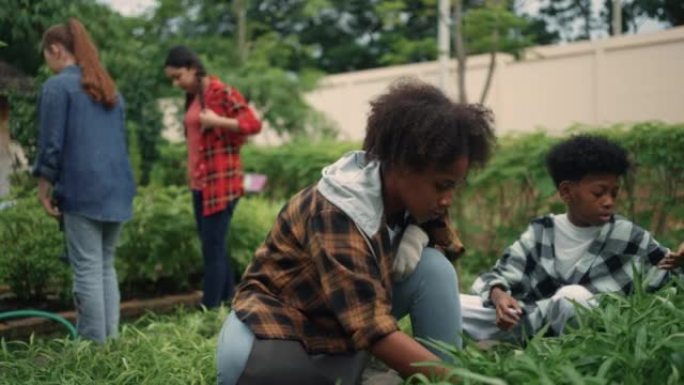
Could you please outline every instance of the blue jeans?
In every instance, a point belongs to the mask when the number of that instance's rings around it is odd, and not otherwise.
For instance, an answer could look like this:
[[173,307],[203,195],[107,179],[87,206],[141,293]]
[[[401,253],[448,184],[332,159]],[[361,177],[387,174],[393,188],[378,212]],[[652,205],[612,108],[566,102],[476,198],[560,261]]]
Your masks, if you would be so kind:
[[77,313],[77,329],[80,336],[101,343],[107,338],[113,338],[117,336],[120,313],[120,296],[114,262],[114,256],[117,242],[122,226],[122,222],[103,222],[72,214],[64,214],[64,229],[67,242],[68,257],[74,273],[73,295]]
[[[406,280],[393,284],[392,315],[398,320],[409,314],[414,337],[425,341],[434,340],[445,342],[458,348],[462,348],[462,320],[458,280],[456,272],[453,266],[442,253],[433,248],[425,248],[415,271]],[[443,360],[448,360],[449,356],[428,344],[427,348]]]
[[195,217],[202,250],[204,269],[203,292],[202,304],[208,308],[218,307],[223,302],[229,303],[234,294],[234,273],[226,245],[226,241],[233,212],[238,202],[238,198],[234,200],[223,211],[207,216],[202,215],[202,192],[193,190],[193,204]]
[[[461,335],[462,323],[457,276],[454,268],[442,253],[432,248],[425,248],[416,269],[409,277],[393,286],[392,315],[399,319],[408,314],[411,318],[414,337],[424,340],[438,340],[458,347],[462,346]],[[217,356],[218,381],[219,385],[235,385],[247,364],[255,337],[248,327],[231,312],[223,325],[218,341]],[[447,355],[431,346],[425,346],[445,361],[450,359]],[[264,363],[264,371],[268,367],[268,363]]]

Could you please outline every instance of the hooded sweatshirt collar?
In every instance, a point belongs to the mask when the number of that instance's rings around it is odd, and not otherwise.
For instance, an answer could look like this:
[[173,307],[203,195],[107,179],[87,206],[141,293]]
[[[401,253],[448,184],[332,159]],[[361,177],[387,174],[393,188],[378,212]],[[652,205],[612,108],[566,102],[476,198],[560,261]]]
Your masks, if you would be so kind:
[[383,221],[383,215],[384,209],[382,197],[382,185],[380,173],[380,163],[376,161],[368,161],[364,151],[353,151],[348,153],[331,165],[324,168],[322,172],[322,177],[318,183],[317,189],[326,199],[345,213],[368,237],[372,237],[378,232]]

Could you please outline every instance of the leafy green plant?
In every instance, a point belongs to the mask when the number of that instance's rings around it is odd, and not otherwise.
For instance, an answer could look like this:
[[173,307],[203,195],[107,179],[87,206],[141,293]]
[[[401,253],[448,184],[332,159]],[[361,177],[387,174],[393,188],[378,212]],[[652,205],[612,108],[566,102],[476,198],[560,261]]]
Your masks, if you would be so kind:
[[10,195],[6,198],[8,199],[36,198],[37,183],[37,179],[27,171],[16,171],[11,173],[9,178],[10,188]]
[[[676,281],[670,286],[651,295],[639,290],[630,297],[608,295],[602,298],[599,308],[579,312],[579,326],[556,338],[534,337],[523,347],[503,344],[486,351],[481,350],[468,340],[461,351],[445,344],[433,343],[453,356],[454,363],[422,364],[446,367],[465,384],[560,384],[681,384],[684,367],[684,336],[681,330],[681,320],[684,316],[684,282]],[[31,338],[28,342],[0,340],[0,384],[76,384],[84,383],[131,384],[210,384],[216,382],[215,352],[216,338],[227,313],[226,307],[214,311],[192,312],[181,310],[166,316],[148,315],[132,324],[123,325],[120,337],[102,346],[81,340]],[[434,384],[450,384],[447,380],[416,376],[405,383]]]
[[282,205],[262,198],[252,197],[246,197],[241,199],[235,211],[232,219],[228,243],[236,274],[241,276],[247,266],[251,261],[255,251],[262,244],[271,228]]
[[202,262],[190,194],[187,188],[176,186],[165,187],[149,186],[139,189],[134,202],[134,214],[132,220],[124,225],[120,240],[116,261],[120,280],[126,290],[131,290],[136,285],[144,287],[149,284],[155,284],[162,279],[169,279],[176,289],[187,289],[189,285],[189,277],[192,273],[201,272]]
[[27,305],[44,300],[49,291],[57,293],[60,298],[64,299],[69,296],[71,276],[69,267],[58,259],[64,249],[64,241],[63,234],[59,231],[57,222],[46,214],[35,198],[18,200],[10,207],[0,211],[0,244],[4,245],[0,257],[0,281],[9,285],[10,289],[20,301],[25,301]]
[[[192,277],[201,274],[203,265],[190,194],[186,186],[171,186],[165,187],[149,186],[140,189],[134,203],[134,217],[124,228],[117,254],[117,264],[120,280],[126,290],[132,290],[135,285],[144,288],[164,280],[168,284],[166,289],[185,290],[192,286]],[[251,259],[256,249],[260,246],[274,221],[281,205],[259,198],[245,197],[240,200],[232,218],[229,236],[227,241],[233,261],[236,275],[240,276]]]
[[27,385],[48,384],[139,384],[156,385],[189,384],[197,385],[216,384],[216,368],[215,364],[216,338],[228,310],[223,308],[215,311],[191,312],[181,309],[172,315],[160,316],[149,314],[132,324],[124,324],[121,328],[120,337],[101,346],[85,340],[52,339],[42,340],[34,337],[27,341],[0,341],[0,384],[23,384]]
[[322,168],[334,162],[346,152],[359,149],[359,144],[350,142],[321,141],[313,142],[296,141],[277,147],[263,147],[249,146],[243,149],[243,164],[246,171],[266,174],[268,178],[268,183],[264,194],[270,198],[281,199],[287,199],[303,188],[314,183],[320,178]]
[[[467,384],[640,384],[648,383],[671,384],[681,383],[684,366],[684,335],[681,331],[681,320],[684,315],[683,281],[675,281],[672,285],[654,294],[645,294],[642,290],[631,296],[609,295],[604,296],[599,307],[591,310],[579,309],[580,326],[557,338],[536,337],[530,340],[524,348],[508,345],[502,345],[488,351],[482,351],[470,342],[462,351],[443,344],[437,344],[453,356],[455,364],[438,364],[450,369],[453,374],[464,379],[462,383]],[[422,384],[446,383],[420,377],[418,382]]]
[[154,165],[151,172],[151,183],[156,185],[163,186],[175,185],[178,186],[187,186],[187,148],[185,143],[174,143],[164,142],[159,148],[159,159]]

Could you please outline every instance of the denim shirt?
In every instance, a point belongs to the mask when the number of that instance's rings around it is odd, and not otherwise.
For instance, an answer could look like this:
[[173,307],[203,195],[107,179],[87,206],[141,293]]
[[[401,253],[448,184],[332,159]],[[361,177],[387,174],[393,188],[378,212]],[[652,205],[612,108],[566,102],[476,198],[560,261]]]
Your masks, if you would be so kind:
[[116,105],[110,109],[93,100],[81,87],[81,69],[76,65],[67,67],[44,83],[38,101],[38,111],[40,131],[37,159],[33,169],[34,175],[46,178],[54,185],[54,197],[61,212],[84,216],[98,221],[119,222],[130,219],[132,215],[132,201],[135,194],[135,186],[127,151],[124,127],[124,102],[120,94]]

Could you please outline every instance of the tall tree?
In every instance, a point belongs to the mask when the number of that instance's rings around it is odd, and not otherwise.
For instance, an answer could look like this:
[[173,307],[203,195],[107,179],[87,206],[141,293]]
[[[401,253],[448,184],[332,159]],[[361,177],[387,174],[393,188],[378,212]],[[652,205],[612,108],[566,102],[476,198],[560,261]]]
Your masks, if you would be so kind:
[[457,61],[457,72],[458,101],[462,103],[467,103],[468,101],[465,81],[466,83],[466,75],[467,55],[464,41],[463,24],[463,13],[464,9],[462,0],[454,0],[453,16],[455,53]]
[[[546,0],[540,9],[541,16],[547,20],[552,30],[558,31],[564,40],[586,40],[591,38],[591,32],[601,26],[600,21],[596,16],[593,10],[593,0]],[[575,27],[579,27],[577,32]]]
[[[479,97],[479,103],[485,103],[496,68],[497,53],[507,53],[519,58],[523,49],[533,44],[533,38],[525,33],[528,23],[526,18],[513,14],[507,0],[487,0],[481,6],[473,7],[464,13],[460,6],[461,0],[457,0],[454,9],[454,23],[456,30],[456,51],[459,74],[458,78],[459,96],[459,102],[468,102],[465,87],[466,55],[488,53],[490,58],[485,83]],[[460,39],[464,39],[464,43],[459,43]]]
[[[70,7],[65,5],[60,0],[47,0],[39,2],[12,0],[4,0],[0,10],[0,35],[7,46],[0,53],[0,59],[12,65],[26,74],[31,75],[35,74],[43,63],[43,59],[38,47],[43,31],[52,24],[63,21]],[[81,0],[75,0],[71,7],[77,7]]]
[[[161,121],[156,102],[160,82],[159,53],[157,44],[137,32],[142,21],[135,18],[126,18],[114,12],[106,6],[91,0],[75,0],[66,4],[62,1],[52,0],[33,2],[18,0],[4,0],[10,3],[0,11],[0,27],[4,36],[8,36],[8,47],[0,51],[1,59],[12,64],[29,76],[35,77],[37,86],[49,75],[39,48],[42,33],[51,25],[66,22],[69,16],[75,16],[83,22],[98,47],[101,60],[116,82],[118,90],[126,98],[127,127],[129,136],[137,145],[137,153],[133,154],[134,159],[140,159],[138,181],[146,183],[150,169],[157,156],[156,145],[160,137]],[[12,137],[20,143],[31,162],[35,153],[36,144],[35,119],[35,95],[13,95],[11,104],[12,112],[10,123]],[[11,15],[6,11],[11,9]]]
[[248,13],[248,19],[253,20],[252,37],[257,38],[263,34],[275,33],[284,41],[293,36],[299,45],[291,47],[298,52],[288,68],[295,71],[306,66],[314,66],[328,73],[336,73],[377,67],[385,65],[431,60],[436,57],[436,0],[262,0],[251,4]]
[[680,0],[633,0],[636,12],[639,14],[644,15],[665,23],[671,26],[679,26],[684,25],[684,1]]
[[[620,10],[621,15],[620,19],[621,23],[619,33],[633,32],[637,32],[638,28],[638,22],[637,18],[640,17],[636,1],[620,0]],[[618,34],[614,29],[613,21],[615,8],[613,3],[617,0],[604,0],[600,14],[603,24],[607,27],[609,36],[614,36]]]
[[[306,20],[306,2],[297,0],[265,1],[234,0],[230,2],[215,0],[161,0],[145,29],[145,35],[158,36],[157,44],[164,51],[170,46],[176,44],[187,44],[199,53],[210,73],[216,74],[241,90],[272,128],[281,133],[314,135],[323,132],[327,134],[334,132],[330,125],[323,122],[321,116],[311,109],[302,96],[314,87],[322,73],[316,69],[310,48],[300,42],[299,36],[290,30]],[[170,95],[177,94],[168,87],[165,92]]]

